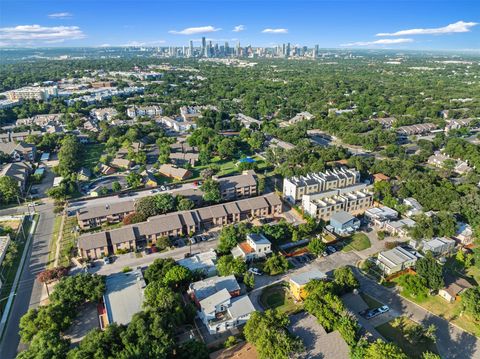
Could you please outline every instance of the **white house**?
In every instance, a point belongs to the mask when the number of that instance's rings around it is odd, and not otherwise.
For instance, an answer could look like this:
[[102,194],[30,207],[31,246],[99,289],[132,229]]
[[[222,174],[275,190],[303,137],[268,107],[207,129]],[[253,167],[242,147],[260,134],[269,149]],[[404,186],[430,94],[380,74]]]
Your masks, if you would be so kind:
[[436,255],[441,255],[453,252],[456,242],[452,239],[444,237],[440,237],[438,238],[434,238],[430,240],[422,240],[423,251],[425,252],[429,251]]
[[247,235],[247,240],[240,243],[231,251],[232,255],[236,258],[242,258],[246,261],[250,261],[255,259],[262,258],[271,253],[271,243],[263,234],[251,233]]
[[215,251],[213,249],[206,252],[199,253],[188,258],[185,258],[177,261],[178,264],[185,267],[191,271],[201,272],[208,277],[214,276],[217,272],[216,267],[217,256]]

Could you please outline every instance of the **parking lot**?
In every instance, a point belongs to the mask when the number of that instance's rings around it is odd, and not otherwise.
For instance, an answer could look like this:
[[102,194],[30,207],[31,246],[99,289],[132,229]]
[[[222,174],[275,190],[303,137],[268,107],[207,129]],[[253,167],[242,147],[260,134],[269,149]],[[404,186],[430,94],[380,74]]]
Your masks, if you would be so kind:
[[294,268],[299,268],[309,263],[315,259],[315,258],[316,257],[309,253],[306,253],[301,255],[290,257],[287,260],[291,263]]

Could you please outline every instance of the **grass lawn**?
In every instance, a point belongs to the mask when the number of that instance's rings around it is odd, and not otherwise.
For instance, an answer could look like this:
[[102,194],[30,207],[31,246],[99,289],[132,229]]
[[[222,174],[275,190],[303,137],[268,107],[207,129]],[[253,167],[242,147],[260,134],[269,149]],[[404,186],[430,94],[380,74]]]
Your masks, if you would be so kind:
[[55,218],[52,236],[52,239],[50,243],[49,253],[47,265],[48,268],[52,268],[54,263],[57,244],[57,241],[60,230],[61,225],[62,217],[61,215],[57,215]]
[[480,322],[477,322],[467,314],[461,314],[462,310],[460,301],[456,301],[450,304],[438,295],[423,297],[425,298],[416,298],[403,291],[402,290],[401,295],[410,300],[423,307],[429,311],[460,327],[474,335],[480,338]]
[[77,221],[75,216],[66,217],[64,225],[62,240],[60,243],[59,266],[70,266],[70,260],[72,256],[73,249],[75,248],[75,236],[74,229],[77,225]]
[[[236,174],[240,174],[241,172],[237,165],[239,159],[227,160],[223,160],[216,156],[211,159],[209,165],[203,166],[197,166],[192,169],[193,175],[191,179],[195,179],[200,178],[200,174],[203,169],[207,168],[211,165],[215,165],[219,167],[219,172],[215,175],[222,176],[226,176]],[[263,173],[264,170],[268,168],[268,166],[263,159],[258,156],[251,156],[251,158],[256,159],[257,169],[258,173]]]
[[[25,248],[27,238],[33,222],[31,221],[25,220],[23,225],[24,231],[26,236],[24,237],[21,230],[15,240],[17,244],[17,252],[13,260],[12,265],[7,268],[2,268],[1,275],[2,273],[2,286],[0,292],[0,298],[3,298],[0,302],[0,313],[3,313],[4,307],[6,305],[8,296],[12,287],[16,274],[18,268],[20,263],[23,252]],[[35,218],[38,222],[39,215],[36,213]]]
[[82,167],[86,167],[92,170],[98,164],[99,160],[102,155],[103,154],[105,145],[103,144],[90,144],[84,146],[84,153],[82,157],[81,165]]
[[361,297],[365,302],[368,306],[370,310],[371,309],[377,308],[383,306],[383,303],[381,303],[375,299],[366,294],[362,292],[360,294]]
[[[401,329],[397,327],[392,326],[392,321],[376,327],[376,330],[386,339],[397,344],[409,357],[414,359],[421,358],[422,353],[429,351],[434,353],[438,353],[435,343],[428,341],[413,344],[408,341],[404,336]],[[416,323],[407,318],[403,318],[405,319],[406,327],[410,327]]]
[[281,312],[290,314],[295,312],[301,307],[294,303],[293,297],[289,291],[288,288],[282,285],[274,285],[264,289],[261,294],[260,301],[262,305],[265,309],[276,309]]
[[371,247],[371,243],[368,237],[368,236],[363,233],[356,233],[351,237],[345,240],[346,244],[342,250],[344,252],[349,252],[353,250],[358,251],[364,250]]
[[477,283],[480,283],[480,268],[479,268],[476,266],[471,266],[467,271],[467,276],[473,277]]

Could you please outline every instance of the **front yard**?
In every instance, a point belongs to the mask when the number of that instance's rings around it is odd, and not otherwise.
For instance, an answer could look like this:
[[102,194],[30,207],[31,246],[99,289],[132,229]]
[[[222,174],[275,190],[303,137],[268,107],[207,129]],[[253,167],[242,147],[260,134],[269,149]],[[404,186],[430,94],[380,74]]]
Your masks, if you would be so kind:
[[289,290],[286,286],[281,284],[277,284],[266,288],[262,292],[260,298],[260,302],[265,309],[276,309],[284,313],[291,314],[301,309],[301,306],[296,304],[292,295]]
[[403,329],[399,326],[395,325],[394,320],[381,325],[375,328],[383,337],[389,341],[396,343],[408,356],[409,358],[416,359],[420,359],[423,353],[427,351],[435,353],[439,353],[437,351],[436,344],[432,341],[428,339],[414,343],[408,341],[403,332],[417,323],[405,317],[403,318],[405,325]]
[[348,238],[343,241],[347,244],[343,247],[342,251],[345,252],[349,252],[353,250],[358,251],[364,250],[370,248],[371,244],[370,240],[366,234],[362,233],[355,233],[354,235],[349,238]]

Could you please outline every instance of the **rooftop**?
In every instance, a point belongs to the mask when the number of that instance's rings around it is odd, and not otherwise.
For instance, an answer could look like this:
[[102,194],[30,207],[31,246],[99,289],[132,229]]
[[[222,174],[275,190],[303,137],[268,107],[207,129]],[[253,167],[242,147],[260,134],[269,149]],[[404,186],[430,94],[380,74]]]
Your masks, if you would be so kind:
[[135,270],[127,273],[118,273],[108,276],[106,280],[106,292],[104,296],[104,300],[107,312],[109,323],[128,324],[134,315],[142,310],[142,304],[144,299],[143,295],[145,284],[141,270]]
[[312,280],[317,279],[318,279],[322,280],[327,278],[326,274],[316,269],[312,269],[307,272],[305,272],[298,274],[292,275],[289,280],[299,286],[301,286],[305,285]]

